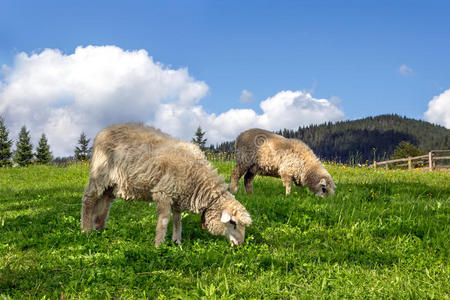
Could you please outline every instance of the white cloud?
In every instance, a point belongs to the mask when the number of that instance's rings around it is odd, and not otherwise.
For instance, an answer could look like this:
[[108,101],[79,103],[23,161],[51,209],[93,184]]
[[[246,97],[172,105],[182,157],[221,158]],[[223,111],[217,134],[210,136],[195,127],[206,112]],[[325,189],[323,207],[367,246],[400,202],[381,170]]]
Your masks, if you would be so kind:
[[399,70],[398,70],[401,75],[405,76],[409,76],[413,75],[414,72],[413,72],[412,68],[411,68],[405,64],[402,64],[399,68]]
[[253,94],[245,89],[241,92],[240,98],[241,102],[250,102],[254,100],[254,98]]
[[428,110],[424,114],[424,118],[428,121],[432,123],[438,124],[450,129],[450,88],[439,95],[434,97],[428,104]]
[[0,114],[4,114],[11,132],[16,132],[24,124],[30,129],[35,138],[45,131],[53,152],[57,155],[71,154],[81,132],[85,131],[91,138],[106,124],[127,121],[153,121],[155,112],[161,104],[167,101],[182,106],[191,106],[198,102],[208,92],[208,86],[203,82],[195,80],[189,75],[187,69],[170,69],[153,60],[145,50],[126,51],[114,46],[105,46],[101,47],[89,46],[87,47],[78,47],[73,54],[66,55],[57,50],[49,49],[30,55],[23,53],[17,54],[13,68],[3,67],[4,77],[0,86]]
[[199,125],[207,131],[208,143],[214,143],[227,140],[232,140],[242,131],[247,129],[256,127],[271,130],[276,130],[284,128],[296,129],[300,126],[321,123],[329,121],[336,121],[345,119],[344,113],[328,100],[313,98],[309,93],[302,91],[282,91],[260,103],[261,115],[251,109],[231,109],[218,115],[214,114],[207,114],[201,106],[181,107],[171,104],[166,104],[160,107],[161,111],[155,115],[157,115],[155,122],[156,126],[164,129],[169,133],[173,135],[188,138],[192,136],[195,128]]
[[145,50],[126,51],[114,46],[90,46],[77,48],[73,54],[64,54],[57,50],[49,49],[29,55],[24,53],[17,54],[13,67],[2,66],[3,77],[0,81],[0,115],[4,116],[11,133],[17,133],[22,125],[26,125],[32,134],[35,145],[42,132],[46,133],[54,155],[71,155],[81,132],[84,131],[92,139],[100,129],[109,124],[127,121],[143,121],[171,134],[176,137],[190,140],[198,125],[207,131],[208,144],[234,139],[239,132],[252,127],[258,127],[275,130],[344,119],[344,114],[330,100],[313,98],[309,93],[302,91],[283,91],[259,103],[262,113],[258,113],[251,109],[231,109],[218,115],[206,113],[199,101],[207,94],[209,88],[206,84],[191,77],[185,68],[174,70],[154,61]]

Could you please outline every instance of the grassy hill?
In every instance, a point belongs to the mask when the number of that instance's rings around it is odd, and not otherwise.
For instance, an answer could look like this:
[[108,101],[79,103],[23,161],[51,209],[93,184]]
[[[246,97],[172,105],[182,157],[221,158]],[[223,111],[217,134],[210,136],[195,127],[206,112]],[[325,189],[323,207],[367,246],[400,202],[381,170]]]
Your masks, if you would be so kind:
[[[223,237],[212,236],[201,228],[199,215],[183,213],[183,243],[179,247],[169,242],[157,249],[153,245],[155,235],[156,215],[154,205],[142,202],[127,203],[119,199],[113,204],[106,231],[83,235],[80,231],[81,196],[88,179],[89,166],[72,166],[65,168],[38,166],[19,168],[0,169],[0,299],[41,298],[129,298],[189,299],[293,298],[387,298],[444,299],[449,297],[450,275],[449,259],[450,213],[450,172],[390,171],[327,165],[338,186],[334,197],[327,199],[318,198],[305,189],[294,191],[291,196],[284,196],[284,189],[279,179],[256,177],[254,184],[255,195],[246,195],[241,184],[236,198],[246,206],[253,219],[253,225],[247,229],[246,243],[240,248],[231,248]],[[228,178],[233,166],[232,162],[216,162],[219,171]]]
[[[401,117],[397,115],[382,115],[375,117],[370,117],[362,119],[350,121],[346,121],[301,127],[296,130],[288,130],[286,129],[276,132],[288,138],[297,138],[308,144],[314,151],[319,156],[323,159],[330,161],[338,161],[346,163],[364,163],[367,161],[372,162],[375,156],[378,161],[389,159],[392,155],[396,146],[403,141],[407,141],[416,146],[420,149],[425,152],[438,149],[450,149],[450,130],[440,126],[423,121]],[[234,142],[227,142],[217,146],[218,151],[234,152]]]
[[351,121],[338,122],[334,124],[326,124],[301,128],[296,132],[283,131],[284,134],[299,138],[309,144],[318,155],[329,160],[337,160],[345,162],[357,162],[362,163],[366,161],[373,161],[374,153],[378,160],[382,160],[389,159],[392,155],[396,146],[403,141],[407,141],[416,146],[424,152],[437,149],[450,149],[450,130],[443,127],[426,122],[407,118],[396,115],[380,115],[382,116],[372,117]]

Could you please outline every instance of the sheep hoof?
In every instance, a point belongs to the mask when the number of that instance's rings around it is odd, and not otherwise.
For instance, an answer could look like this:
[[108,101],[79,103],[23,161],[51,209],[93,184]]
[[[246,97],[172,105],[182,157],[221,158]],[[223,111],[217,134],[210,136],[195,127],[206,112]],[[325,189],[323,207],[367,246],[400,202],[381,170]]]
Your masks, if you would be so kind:
[[103,231],[104,227],[103,225],[95,225],[95,229],[98,231]]

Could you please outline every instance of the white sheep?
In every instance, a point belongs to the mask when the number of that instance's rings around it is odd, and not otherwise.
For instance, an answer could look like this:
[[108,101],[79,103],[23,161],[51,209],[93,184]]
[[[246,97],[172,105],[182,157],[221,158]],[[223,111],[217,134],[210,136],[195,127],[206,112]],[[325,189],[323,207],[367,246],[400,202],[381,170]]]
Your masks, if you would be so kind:
[[244,185],[247,193],[253,193],[252,183],[255,175],[271,176],[281,178],[286,191],[286,195],[290,195],[291,189],[292,181],[299,187],[304,185],[308,186],[310,190],[318,196],[323,197],[334,194],[335,185],[330,175],[320,162],[311,149],[301,141],[296,139],[288,139],[268,131],[260,129],[250,129],[240,134],[235,141],[235,147],[236,165],[232,173],[230,187],[231,192],[235,194],[238,189],[238,181],[245,173],[244,180]]
[[172,210],[173,217],[173,241],[181,244],[181,212],[186,211],[202,214],[202,221],[209,232],[215,235],[226,235],[235,247],[244,241],[245,227],[251,224],[250,216],[244,207],[227,190],[227,186],[208,161],[199,147],[193,144],[174,139],[158,130],[151,127],[135,123],[111,125],[99,132],[94,141],[89,183],[82,198],[82,212],[81,223],[82,231],[89,232],[94,226],[98,231],[104,228],[112,202],[117,197],[132,201],[155,201],[158,215],[155,244],[158,247],[164,240]]

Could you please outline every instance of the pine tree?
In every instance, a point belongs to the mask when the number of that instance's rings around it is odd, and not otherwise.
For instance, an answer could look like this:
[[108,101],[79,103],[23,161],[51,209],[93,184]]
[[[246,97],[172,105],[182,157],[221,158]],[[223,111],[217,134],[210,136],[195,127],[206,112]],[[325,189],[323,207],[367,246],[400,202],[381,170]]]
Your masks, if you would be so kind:
[[8,138],[9,133],[4,123],[4,119],[0,116],[0,167],[12,166],[11,165],[11,161],[12,155],[11,148],[12,142],[13,141]]
[[91,152],[91,148],[90,150],[89,145],[90,139],[87,139],[87,137],[83,131],[78,141],[78,145],[80,145],[75,148],[74,155],[75,153],[75,159],[81,161],[86,161],[90,158]]
[[14,157],[14,162],[18,164],[20,166],[27,166],[31,164],[32,162],[33,157],[31,140],[29,131],[27,131],[26,126],[23,126],[19,134],[19,139],[16,144],[16,149]]
[[203,132],[200,126],[199,126],[196,131],[193,140],[192,138],[192,142],[198,145],[202,151],[205,151],[206,149],[205,145],[207,140],[204,136],[206,133],[207,132]]
[[405,158],[419,156],[424,154],[424,152],[419,149],[415,146],[408,142],[404,141],[403,141],[398,144],[394,150],[394,153],[393,158],[396,159],[401,158]]
[[43,132],[36,151],[36,163],[41,164],[49,164],[52,160],[52,155],[50,151],[50,147],[48,144],[47,138]]

